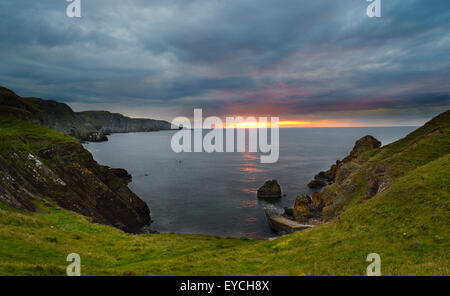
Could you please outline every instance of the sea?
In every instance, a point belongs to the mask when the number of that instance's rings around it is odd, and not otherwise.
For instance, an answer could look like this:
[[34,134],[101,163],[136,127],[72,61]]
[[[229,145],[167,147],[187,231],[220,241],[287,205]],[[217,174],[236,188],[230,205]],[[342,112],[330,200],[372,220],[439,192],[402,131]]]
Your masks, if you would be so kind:
[[267,204],[257,198],[256,191],[267,180],[276,179],[281,186],[283,197],[272,206],[281,209],[285,207],[293,207],[296,197],[300,194],[313,194],[312,190],[307,187],[308,182],[320,171],[328,169],[332,164],[348,155],[357,140],[366,135],[372,135],[386,145],[404,137],[417,127],[342,127],[340,128],[281,128],[279,138],[279,160],[274,163],[261,163],[259,153],[239,152],[227,153],[187,152],[175,153],[171,147],[171,138],[178,131],[167,131],[119,134],[110,134],[108,142],[93,142],[84,144],[85,148],[91,152],[98,163],[112,167],[126,169],[133,177],[129,187],[149,205],[153,222],[152,229],[164,233],[181,233],[214,235],[225,237],[269,238],[275,236],[268,224],[264,211]]

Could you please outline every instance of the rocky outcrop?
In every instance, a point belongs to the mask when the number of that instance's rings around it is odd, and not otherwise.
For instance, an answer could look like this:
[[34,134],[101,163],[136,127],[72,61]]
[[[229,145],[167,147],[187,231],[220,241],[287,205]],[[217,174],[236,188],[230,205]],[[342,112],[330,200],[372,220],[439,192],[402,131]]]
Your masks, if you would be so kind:
[[128,173],[129,172],[122,168],[111,168],[111,173],[113,173],[115,175],[126,184],[130,183],[132,180],[132,175]]
[[[350,196],[358,191],[354,183],[350,178],[353,174],[359,170],[365,162],[364,153],[377,149],[381,147],[381,142],[372,136],[368,135],[357,140],[350,154],[342,160],[338,160],[331,166],[329,170],[318,173],[308,185],[311,189],[319,189],[325,186],[333,184],[341,189],[339,194],[344,194]],[[308,215],[308,209],[314,211],[316,217],[322,220],[329,220],[342,210],[343,204],[337,201],[334,197],[337,193],[331,186],[322,193],[315,193],[310,203],[306,205],[306,198],[301,205],[299,199],[296,203],[296,207],[298,207],[297,220],[305,221],[310,218]],[[379,192],[380,183],[385,187],[389,183],[389,179],[384,178],[383,170],[379,167],[376,174],[372,169],[366,176],[368,187],[366,195],[367,199],[373,196]]]
[[357,157],[363,153],[371,150],[376,149],[381,147],[382,143],[372,136],[368,135],[361,138],[357,141],[356,142],[349,156],[347,156],[344,160],[344,162],[348,161]]
[[308,187],[312,189],[319,189],[327,185],[328,184],[326,180],[321,178],[317,176],[316,176],[314,180],[313,180],[308,183]]
[[[294,207],[292,211],[292,218],[296,221],[303,223],[307,223],[313,225],[320,223],[322,219],[322,210],[325,206],[325,202],[322,197],[322,193],[314,193],[312,197],[304,194],[299,195],[296,199]],[[285,214],[287,217],[288,212],[285,210]]]
[[0,201],[19,209],[27,211],[38,211],[43,203],[49,205],[51,201],[66,209],[71,210],[91,218],[92,222],[112,225],[125,231],[134,233],[142,231],[144,227],[151,223],[148,205],[132,192],[127,186],[131,176],[123,169],[113,169],[99,165],[77,140],[54,131],[29,122],[1,117],[0,122],[0,175]]
[[321,193],[317,192],[315,193],[313,193],[312,199],[310,204],[309,206],[312,212],[315,213],[320,213],[324,207],[325,205],[325,201],[324,201]]
[[325,186],[334,182],[337,172],[338,168],[341,166],[341,162],[339,159],[336,163],[331,166],[329,170],[325,171],[322,171],[315,175],[313,180],[308,183],[308,187],[312,189],[319,189]]
[[147,132],[165,130],[171,130],[171,125],[169,122],[149,119],[134,119],[118,114],[105,111],[97,111],[75,112],[66,104],[50,100],[45,100],[37,98],[23,98],[6,88],[0,87],[0,114],[5,114],[22,120],[26,120],[61,132],[74,137],[82,141],[88,141],[99,142],[108,140],[106,135],[110,133]]
[[261,199],[263,199],[270,202],[270,201],[274,201],[280,198],[281,198],[282,194],[280,185],[278,184],[277,180],[268,180],[270,181],[266,181],[264,185],[259,188],[257,192],[257,197]]
[[[381,147],[382,143],[372,136],[368,135],[357,140],[352,150],[349,155],[342,160],[337,160],[336,163],[331,166],[329,170],[321,172],[314,176],[314,179],[307,185],[312,189],[319,189],[327,185],[332,183],[336,180],[338,173],[345,165],[347,169],[352,166],[347,165],[353,160],[365,152],[376,149]],[[341,171],[341,175],[345,173],[345,169]],[[351,172],[351,170],[347,170],[347,173]]]
[[309,196],[302,194],[296,198],[293,213],[295,220],[299,221],[300,222],[307,222],[308,220],[311,216],[311,212],[309,206],[311,202],[311,200]]
[[384,165],[380,163],[369,167],[367,171],[365,172],[365,176],[367,187],[365,194],[363,199],[366,200],[371,198],[379,193],[383,192],[391,183],[391,177],[387,173]]
[[[338,160],[328,171],[321,172],[314,178],[327,184],[323,191],[314,193],[311,198],[304,194],[297,197],[294,208],[285,208],[284,214],[276,214],[284,218],[301,224],[310,225],[325,223],[338,216],[347,208],[365,202],[369,199],[375,198],[381,193],[385,191],[397,180],[409,172],[432,161],[436,160],[450,153],[450,109],[436,117],[402,139],[383,147],[380,142],[371,136],[366,136],[357,141],[349,155],[342,160]],[[275,214],[271,214],[269,222],[282,230],[273,220]],[[318,181],[312,184],[323,184]]]
[[[332,165],[329,170],[318,173],[308,185],[311,189],[319,189],[327,185],[334,184],[340,185],[343,191],[356,191],[355,185],[347,179],[362,166],[361,162],[357,159],[364,153],[381,147],[381,143],[372,136],[364,136],[355,143],[354,147],[348,156]],[[316,225],[333,217],[342,207],[330,197],[331,189],[324,193],[320,192],[313,193],[312,197],[305,194],[297,196],[293,209],[286,208],[281,220],[288,223],[284,220],[293,221],[302,225]],[[383,169],[379,168],[369,172],[367,177],[368,185],[366,196],[369,198],[379,192],[381,183],[381,188],[385,187],[389,181],[383,173]],[[280,226],[278,221],[273,221],[274,214],[272,212],[270,223],[273,224],[282,231],[288,231],[286,225]]]

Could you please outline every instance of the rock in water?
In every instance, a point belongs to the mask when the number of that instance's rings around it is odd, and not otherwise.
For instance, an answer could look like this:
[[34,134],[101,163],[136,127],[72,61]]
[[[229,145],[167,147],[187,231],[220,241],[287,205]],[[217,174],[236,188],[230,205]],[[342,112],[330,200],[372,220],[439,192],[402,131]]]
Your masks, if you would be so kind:
[[257,194],[258,198],[267,200],[268,201],[272,201],[281,198],[282,194],[280,185],[278,184],[277,180],[268,180],[270,181],[266,181],[264,185],[258,189]]

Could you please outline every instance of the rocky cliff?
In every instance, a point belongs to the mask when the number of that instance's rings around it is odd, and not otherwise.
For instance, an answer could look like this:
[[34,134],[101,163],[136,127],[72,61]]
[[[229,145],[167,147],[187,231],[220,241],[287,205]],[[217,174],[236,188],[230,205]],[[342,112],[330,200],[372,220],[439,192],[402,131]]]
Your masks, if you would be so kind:
[[51,128],[77,138],[83,141],[107,141],[106,133],[146,132],[172,129],[170,122],[148,119],[135,119],[105,111],[99,111],[75,112],[66,104],[50,100],[45,100],[37,98],[24,98],[19,96],[12,91],[4,87],[0,87],[0,115],[2,114],[42,125],[48,128]]
[[46,127],[51,128],[84,141],[100,141],[107,140],[105,136],[73,111],[68,105],[50,100],[44,100],[37,98],[23,98],[19,96],[12,91],[6,88],[0,87],[0,114],[36,123]]
[[336,163],[331,166],[329,170],[318,173],[314,178],[308,185],[310,188],[315,189],[324,187],[326,184],[330,184],[334,182],[341,167],[349,163],[353,160],[357,158],[363,153],[371,150],[376,149],[381,147],[382,143],[373,137],[374,136],[367,135],[357,141],[349,155],[342,160],[337,160]]
[[105,111],[86,111],[77,113],[81,118],[93,126],[99,131],[105,134],[114,133],[143,132],[147,132],[163,130],[171,130],[171,125],[169,122],[157,120],[150,119],[130,118],[117,113],[112,113]]
[[150,224],[150,212],[148,206],[128,188],[127,184],[131,177],[124,169],[112,169],[98,164],[76,139],[39,125],[7,116],[3,114],[0,118],[0,201],[22,210],[31,211],[40,211],[40,204],[53,204],[71,210],[89,217],[95,222],[114,226],[128,232],[141,232],[145,226]]
[[152,131],[166,128],[168,123],[150,120],[140,125],[130,125],[134,120],[115,113],[112,118],[121,118],[118,122],[112,120],[113,124],[107,121],[96,120],[95,125],[89,121],[86,114],[82,116],[63,103],[35,98],[22,98],[9,89],[0,87],[0,201],[22,210],[31,211],[40,211],[39,205],[55,203],[59,206],[90,217],[93,222],[108,224],[129,232],[141,232],[145,226],[150,224],[150,212],[148,206],[128,188],[127,184],[131,181],[131,176],[124,169],[112,169],[98,164],[76,139],[91,141],[102,141],[107,139],[103,132]]

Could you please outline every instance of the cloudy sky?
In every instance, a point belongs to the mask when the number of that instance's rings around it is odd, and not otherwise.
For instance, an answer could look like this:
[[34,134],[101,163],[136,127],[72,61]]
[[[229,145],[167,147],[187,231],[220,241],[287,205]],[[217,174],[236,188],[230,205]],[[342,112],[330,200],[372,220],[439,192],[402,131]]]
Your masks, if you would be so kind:
[[135,117],[147,117],[170,120],[177,116],[192,116],[194,108],[203,108],[204,115],[231,116],[279,116],[282,120],[305,121],[312,126],[359,125],[418,125],[450,107],[450,0],[382,0],[382,18],[368,18],[365,11],[369,3],[363,0],[82,0],[82,18],[67,18],[66,13],[67,2],[63,0],[0,0],[0,84],[23,96],[34,96],[66,102],[76,110],[106,109]]

